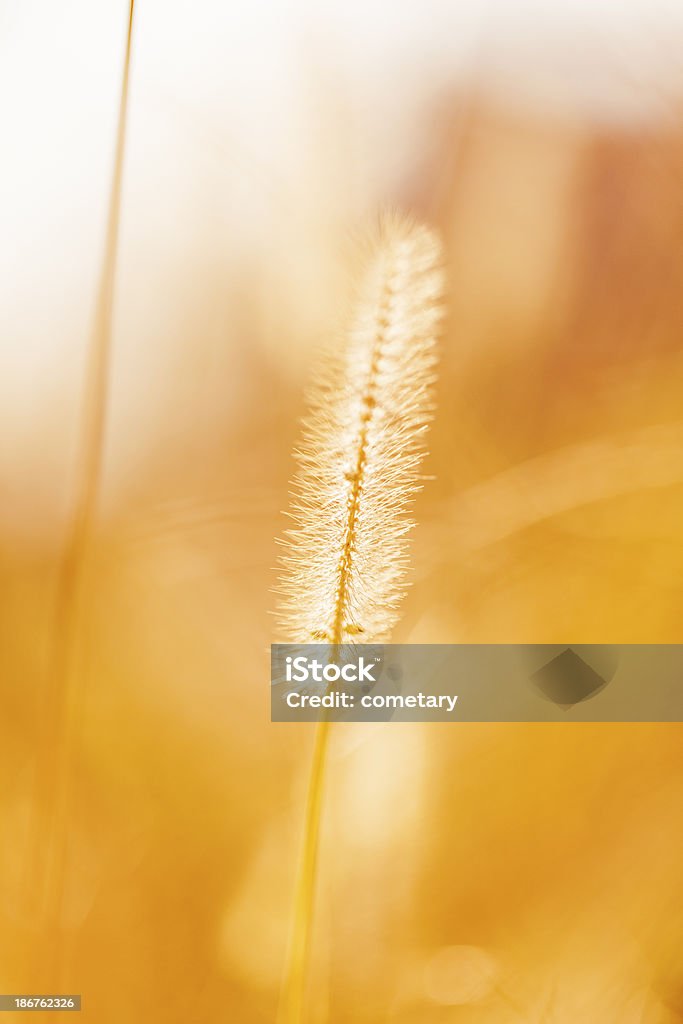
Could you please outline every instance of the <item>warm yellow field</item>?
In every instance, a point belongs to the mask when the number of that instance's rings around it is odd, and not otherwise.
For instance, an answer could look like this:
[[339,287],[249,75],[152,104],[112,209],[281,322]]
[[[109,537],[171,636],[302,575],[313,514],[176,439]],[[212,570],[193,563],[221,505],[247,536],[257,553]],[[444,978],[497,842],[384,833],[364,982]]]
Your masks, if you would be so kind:
[[[657,59],[624,42],[621,65],[597,28],[585,53],[601,54],[607,100],[580,88],[585,55],[578,41],[564,72],[534,43],[551,85],[561,78],[571,97],[560,103],[545,78],[512,92],[473,52],[454,74],[458,20],[437,5],[334,5],[314,17],[306,5],[140,2],[136,14],[111,321],[103,263],[125,40],[126,3],[0,3],[0,790],[0,993],[81,992],[84,1020],[97,1024],[257,1024],[274,1021],[286,955],[313,728],[269,722],[269,657],[277,557],[306,388],[320,345],[337,343],[360,253],[354,241],[387,205],[407,211],[440,232],[446,251],[447,313],[424,490],[416,501],[410,589],[392,639],[401,642],[678,643],[683,635],[683,139],[677,94]],[[670,1024],[683,1019],[683,729],[679,724],[527,725],[339,725],[331,734],[306,1024]],[[83,463],[82,402],[89,355],[110,336],[101,478]],[[84,479],[97,501],[74,534],[74,503]]]

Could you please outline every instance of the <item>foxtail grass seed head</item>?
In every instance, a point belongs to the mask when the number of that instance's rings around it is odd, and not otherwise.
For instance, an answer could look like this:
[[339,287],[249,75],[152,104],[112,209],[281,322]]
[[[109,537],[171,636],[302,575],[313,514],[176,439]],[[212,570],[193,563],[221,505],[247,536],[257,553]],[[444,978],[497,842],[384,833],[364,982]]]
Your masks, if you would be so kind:
[[294,486],[290,513],[295,525],[287,531],[282,566],[280,620],[287,641],[297,643],[386,642],[398,616],[398,608],[406,587],[407,535],[413,525],[408,512],[421,480],[420,467],[425,451],[425,435],[432,413],[443,278],[440,243],[430,230],[399,217],[384,218],[358,286],[356,305],[341,349],[328,360],[313,390]]

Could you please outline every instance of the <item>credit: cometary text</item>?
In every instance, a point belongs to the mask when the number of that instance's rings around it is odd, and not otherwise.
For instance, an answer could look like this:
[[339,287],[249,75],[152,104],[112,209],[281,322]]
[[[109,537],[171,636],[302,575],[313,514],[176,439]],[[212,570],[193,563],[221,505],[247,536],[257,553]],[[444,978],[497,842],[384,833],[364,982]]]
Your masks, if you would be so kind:
[[334,692],[323,695],[302,693],[297,691],[290,691],[286,696],[287,706],[292,709],[315,708],[334,708],[351,710],[359,706],[364,709],[431,709],[446,710],[453,714],[459,696],[443,695],[432,695],[421,692],[407,695],[387,694],[366,694],[359,698],[347,692]]

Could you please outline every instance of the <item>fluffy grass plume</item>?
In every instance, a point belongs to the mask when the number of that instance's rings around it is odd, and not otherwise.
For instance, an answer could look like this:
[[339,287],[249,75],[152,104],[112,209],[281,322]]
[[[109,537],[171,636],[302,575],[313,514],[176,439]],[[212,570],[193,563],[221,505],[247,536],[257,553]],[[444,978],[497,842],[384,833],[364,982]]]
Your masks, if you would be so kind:
[[[442,281],[440,243],[429,230],[397,216],[385,217],[369,251],[345,345],[329,362],[314,389],[295,483],[294,528],[288,531],[281,586],[280,618],[287,641],[298,643],[378,642],[388,639],[406,584],[407,534],[413,524],[406,512],[420,484],[420,466],[425,451],[424,438],[432,413]],[[308,792],[302,851],[295,897],[290,946],[279,1011],[280,1024],[301,1024],[304,1018],[329,722],[324,716],[317,725]]]
[[398,616],[398,608],[406,586],[407,534],[413,525],[406,512],[420,484],[420,465],[425,451],[424,438],[432,413],[442,278],[440,244],[432,232],[395,215],[384,217],[359,284],[356,306],[342,350],[330,358],[313,390],[295,484],[291,514],[296,526],[287,532],[280,617],[286,640],[298,643],[380,642],[387,639]]

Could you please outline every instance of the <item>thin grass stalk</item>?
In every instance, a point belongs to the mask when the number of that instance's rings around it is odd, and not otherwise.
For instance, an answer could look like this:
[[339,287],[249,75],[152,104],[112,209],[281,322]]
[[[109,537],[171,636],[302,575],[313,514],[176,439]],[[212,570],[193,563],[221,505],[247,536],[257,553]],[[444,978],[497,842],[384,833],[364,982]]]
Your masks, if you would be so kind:
[[[384,641],[390,635],[405,588],[407,534],[413,524],[406,514],[420,485],[419,469],[424,453],[424,434],[431,417],[441,290],[440,247],[432,233],[401,218],[385,217],[371,251],[343,351],[329,363],[311,396],[311,410],[301,451],[292,514],[296,526],[288,532],[282,566],[280,621],[290,642],[330,644],[333,654],[343,643]],[[329,718],[322,716],[316,727],[288,959],[279,1008],[279,1024],[301,1024],[305,1017],[325,776],[330,729]]]
[[76,470],[75,496],[58,573],[52,630],[49,686],[43,707],[44,725],[37,739],[36,792],[25,884],[29,915],[37,914],[41,939],[35,946],[34,991],[58,990],[63,971],[64,943],[62,920],[71,807],[71,787],[74,755],[82,702],[82,680],[78,665],[84,593],[86,585],[89,551],[96,518],[102,468],[112,339],[112,314],[117,264],[135,10],[135,0],[129,2],[116,138],[103,255],[86,370]]

